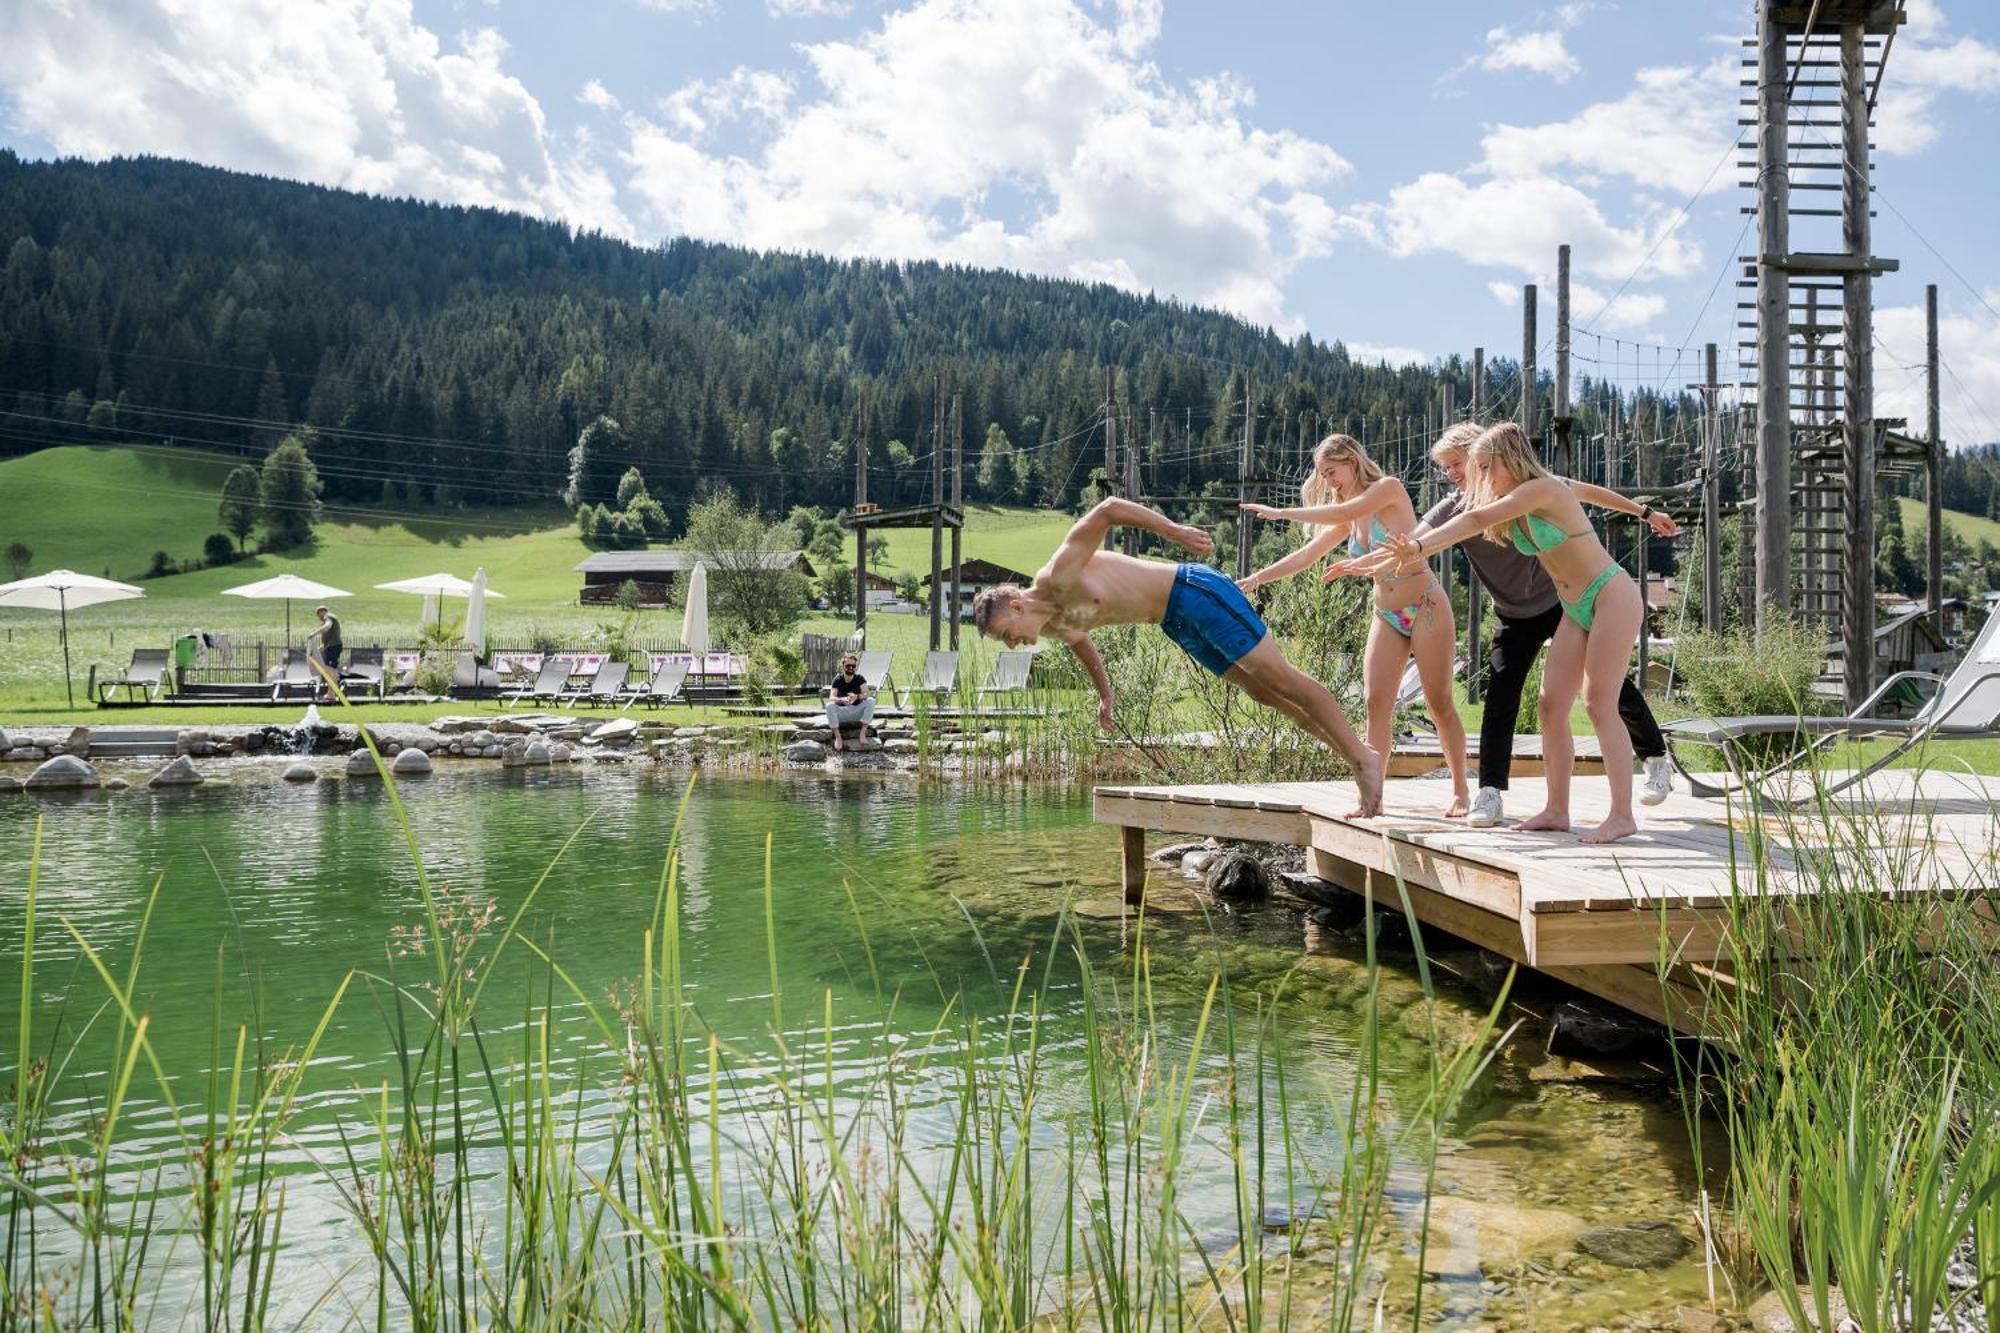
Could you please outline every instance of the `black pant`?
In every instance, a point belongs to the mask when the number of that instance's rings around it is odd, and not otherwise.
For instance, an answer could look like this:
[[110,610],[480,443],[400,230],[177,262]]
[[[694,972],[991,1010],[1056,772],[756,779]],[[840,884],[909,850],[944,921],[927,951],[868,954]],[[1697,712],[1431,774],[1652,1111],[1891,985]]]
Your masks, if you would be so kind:
[[[1537,616],[1519,619],[1501,615],[1490,647],[1483,716],[1480,733],[1479,786],[1507,790],[1513,743],[1523,689],[1538,654],[1555,635],[1564,613],[1559,605]],[[1618,708],[1638,758],[1644,759],[1666,755],[1665,740],[1644,696],[1628,675],[1622,683]]]

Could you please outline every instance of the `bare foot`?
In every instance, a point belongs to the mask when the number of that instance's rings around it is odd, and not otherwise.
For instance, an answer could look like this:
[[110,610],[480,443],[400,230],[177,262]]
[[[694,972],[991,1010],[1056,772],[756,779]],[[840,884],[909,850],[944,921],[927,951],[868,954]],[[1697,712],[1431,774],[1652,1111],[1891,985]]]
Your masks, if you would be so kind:
[[1580,835],[1579,843],[1595,845],[1609,843],[1637,833],[1637,826],[1633,817],[1629,814],[1621,818],[1616,816],[1609,818],[1595,829]]
[[1567,811],[1555,811],[1546,809],[1524,820],[1510,826],[1513,831],[1568,831],[1572,825]]
[[1365,758],[1356,766],[1354,778],[1359,794],[1359,804],[1347,813],[1347,818],[1367,818],[1381,814],[1383,778],[1386,762],[1379,753],[1364,745],[1362,749]]
[[1455,793],[1454,798],[1445,809],[1444,816],[1449,819],[1462,819],[1469,813],[1470,803],[1469,793],[1462,790]]
[[842,732],[837,726],[833,731],[832,740],[832,746],[834,750],[838,751],[843,749]]

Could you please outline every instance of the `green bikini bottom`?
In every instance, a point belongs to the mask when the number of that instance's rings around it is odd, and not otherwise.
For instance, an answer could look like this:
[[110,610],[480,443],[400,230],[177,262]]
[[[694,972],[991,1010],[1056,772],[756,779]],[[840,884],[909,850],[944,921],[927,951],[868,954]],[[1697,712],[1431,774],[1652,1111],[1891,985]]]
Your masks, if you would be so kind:
[[1602,590],[1620,571],[1621,567],[1616,563],[1606,568],[1585,590],[1575,601],[1562,599],[1563,610],[1587,633],[1593,625],[1596,599]]

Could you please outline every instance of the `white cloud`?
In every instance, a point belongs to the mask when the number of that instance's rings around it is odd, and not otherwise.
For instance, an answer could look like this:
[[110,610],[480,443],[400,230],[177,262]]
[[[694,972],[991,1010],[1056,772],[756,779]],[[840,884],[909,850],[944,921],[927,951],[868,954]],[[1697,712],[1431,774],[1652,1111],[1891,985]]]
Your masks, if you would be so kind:
[[1640,69],[1633,77],[1631,89],[1616,99],[1592,104],[1567,119],[1534,126],[1497,125],[1482,137],[1483,168],[1499,176],[1528,176],[1564,170],[1588,186],[1618,176],[1683,195],[1734,187],[1734,174],[1717,168],[1734,140],[1737,72],[1733,59],[1720,59],[1702,68],[1670,67]]
[[775,17],[785,18],[802,17],[839,17],[851,13],[853,7],[850,0],[766,0],[767,10]]
[[[1297,262],[1326,253],[1343,225],[1325,192],[1349,170],[1332,148],[1292,132],[1259,130],[1245,118],[1252,94],[1240,81],[1224,76],[1176,86],[1137,54],[1159,34],[1160,9],[1152,0],[1122,0],[1108,25],[1070,0],[919,0],[853,40],[802,46],[815,86],[803,90],[766,71],[738,70],[725,81],[690,84],[664,99],[659,118],[629,117],[628,184],[660,227],[755,245],[898,257],[928,257],[1096,280],[1222,306],[1257,321],[1289,325],[1283,284]],[[742,123],[727,152],[712,141],[719,121],[733,117]]]
[[1515,33],[1505,27],[1495,27],[1486,34],[1487,50],[1471,62],[1478,68],[1491,72],[1523,71],[1543,76],[1557,83],[1563,83],[1580,71],[1581,66],[1567,51],[1563,34],[1554,30]]
[[148,152],[361,190],[505,207],[620,232],[628,231],[609,180],[582,153],[559,153],[538,102],[503,66],[507,43],[491,28],[462,35],[455,51],[414,21],[408,0],[352,0],[340,7],[275,0],[208,0],[192,5],[161,0],[70,0],[18,8],[0,52],[0,82],[21,128],[45,137],[59,153],[89,157]]
[[[1969,297],[1942,293],[1939,327],[1940,354],[1949,371],[1940,378],[1940,410],[1943,436],[1951,447],[2000,441],[2000,320],[1992,312],[2000,307],[2000,286],[1984,292],[1984,306]],[[1925,312],[1921,305],[1876,308],[1875,330],[1882,349],[1876,365],[1877,409],[1881,415],[1907,418],[1910,433],[1922,436],[1926,419],[1926,378],[1921,368],[1925,343]]]
[[586,82],[578,93],[577,100],[584,104],[600,110],[614,110],[620,107],[619,99],[608,91],[602,83],[594,78]]
[[1383,363],[1392,366],[1400,366],[1414,364],[1426,364],[1433,358],[1420,350],[1404,346],[1348,341],[1343,343],[1352,359],[1369,364]]
[[1938,4],[1911,2],[1904,38],[1891,53],[1876,110],[1875,142],[1884,155],[1916,155],[1934,144],[1942,132],[1936,116],[1940,94],[1953,93],[1988,95],[2000,92],[2000,51],[1973,36],[1948,37],[1948,20]]

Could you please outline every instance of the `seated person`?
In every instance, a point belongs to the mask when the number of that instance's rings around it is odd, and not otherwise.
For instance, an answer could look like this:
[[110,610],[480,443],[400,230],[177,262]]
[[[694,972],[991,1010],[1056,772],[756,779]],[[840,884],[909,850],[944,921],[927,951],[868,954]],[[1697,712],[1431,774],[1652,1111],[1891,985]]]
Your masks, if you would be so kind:
[[1214,549],[1211,535],[1131,501],[1113,497],[1101,502],[1076,524],[1027,589],[1005,583],[983,589],[974,600],[973,615],[978,632],[1015,648],[1036,643],[1045,632],[1061,640],[1078,658],[1099,693],[1099,724],[1107,731],[1115,730],[1112,684],[1089,634],[1093,628],[1124,623],[1155,623],[1204,668],[1286,715],[1300,728],[1340,753],[1353,769],[1360,800],[1354,816],[1380,814],[1384,759],[1359,739],[1328,687],[1289,663],[1236,583],[1209,565],[1142,560],[1101,549],[1112,526],[1140,527],[1202,556]]
[[832,745],[837,750],[844,748],[843,726],[859,723],[861,742],[869,739],[869,725],[873,719],[875,705],[870,684],[858,672],[858,657],[849,653],[842,656],[839,673],[832,682],[826,712],[832,732]]

